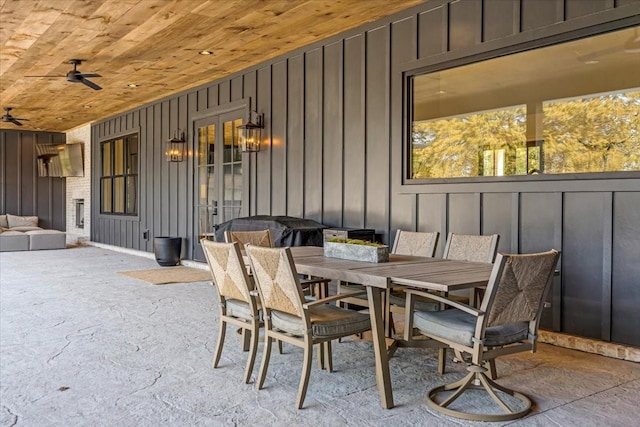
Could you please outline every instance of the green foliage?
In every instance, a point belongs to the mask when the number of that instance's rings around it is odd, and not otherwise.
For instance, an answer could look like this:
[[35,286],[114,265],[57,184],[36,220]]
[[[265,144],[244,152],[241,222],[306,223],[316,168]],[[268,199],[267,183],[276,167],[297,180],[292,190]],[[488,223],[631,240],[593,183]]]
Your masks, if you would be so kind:
[[606,95],[585,99],[544,103],[542,141],[527,143],[526,112],[524,105],[495,111],[476,113],[452,118],[413,123],[412,179],[512,175],[543,172],[552,174],[640,170],[640,92],[631,92]]
[[332,238],[328,240],[328,242],[337,243],[345,243],[350,244],[361,245],[377,247],[384,247],[385,245],[373,242],[357,239],[348,239],[336,238]]

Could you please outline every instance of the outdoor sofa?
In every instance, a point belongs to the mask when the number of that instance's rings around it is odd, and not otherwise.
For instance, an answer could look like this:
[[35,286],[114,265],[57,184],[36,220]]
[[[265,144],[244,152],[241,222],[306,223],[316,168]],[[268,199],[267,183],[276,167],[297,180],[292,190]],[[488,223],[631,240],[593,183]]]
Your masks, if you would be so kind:
[[66,248],[66,233],[58,230],[44,229],[38,226],[38,216],[19,216],[8,214],[0,214],[0,252],[37,250],[50,249],[61,249]]

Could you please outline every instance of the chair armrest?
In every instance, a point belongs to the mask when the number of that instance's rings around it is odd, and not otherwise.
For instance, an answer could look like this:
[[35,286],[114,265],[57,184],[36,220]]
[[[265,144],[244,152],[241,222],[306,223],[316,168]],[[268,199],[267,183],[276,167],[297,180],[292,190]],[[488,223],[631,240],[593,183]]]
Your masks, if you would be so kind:
[[366,294],[366,290],[361,292],[344,293],[336,295],[317,300],[311,301],[303,304],[303,308],[306,309],[310,308],[310,307],[318,305],[351,297]]
[[416,295],[439,302],[466,312],[477,317],[478,316],[485,313],[477,309],[466,304],[437,295],[426,292],[420,291],[413,289],[406,289],[405,292],[407,297],[407,301],[406,306],[409,307],[409,301],[412,297],[412,295]]

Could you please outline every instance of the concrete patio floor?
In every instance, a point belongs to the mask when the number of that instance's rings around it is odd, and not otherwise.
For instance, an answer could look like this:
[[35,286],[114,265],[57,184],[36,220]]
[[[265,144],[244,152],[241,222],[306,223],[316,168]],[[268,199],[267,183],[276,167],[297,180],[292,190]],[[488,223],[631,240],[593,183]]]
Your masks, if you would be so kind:
[[[205,282],[153,286],[115,273],[119,271],[158,268],[152,259],[95,247],[78,247],[64,250],[0,253],[0,426],[323,426],[436,426],[488,425],[460,420],[433,413],[424,402],[425,391],[433,386],[454,381],[465,374],[464,365],[448,363],[445,376],[436,374],[436,351],[416,349],[398,349],[390,364],[396,407],[390,410],[381,409],[374,373],[374,356],[370,342],[353,339],[334,345],[334,373],[321,372],[314,361],[304,410],[295,410],[295,399],[302,360],[302,350],[285,344],[285,355],[274,352],[263,391],[241,381],[247,354],[242,352],[238,335],[229,332],[219,369],[211,369],[211,360],[217,337],[218,320],[215,289]],[[541,344],[536,354],[526,353],[500,358],[497,362],[500,383],[529,395],[535,403],[533,411],[524,419],[496,425],[537,426],[638,426],[638,405],[640,401],[640,364]],[[257,375],[262,346],[253,376]]]

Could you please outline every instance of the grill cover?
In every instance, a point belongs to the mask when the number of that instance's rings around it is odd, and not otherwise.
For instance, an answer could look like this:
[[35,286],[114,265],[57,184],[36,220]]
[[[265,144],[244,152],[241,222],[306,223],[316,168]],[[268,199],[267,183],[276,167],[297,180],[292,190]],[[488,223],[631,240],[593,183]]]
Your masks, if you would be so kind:
[[297,246],[323,246],[323,229],[328,227],[313,220],[286,216],[275,216],[260,215],[233,219],[215,226],[215,241],[224,242],[224,231],[254,231],[270,229],[276,247]]

